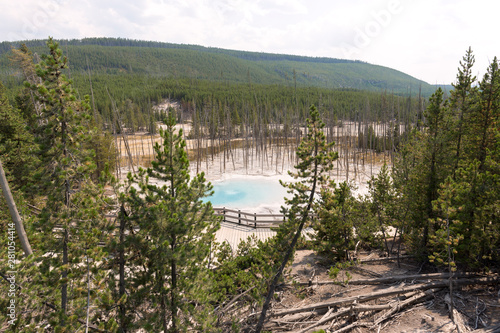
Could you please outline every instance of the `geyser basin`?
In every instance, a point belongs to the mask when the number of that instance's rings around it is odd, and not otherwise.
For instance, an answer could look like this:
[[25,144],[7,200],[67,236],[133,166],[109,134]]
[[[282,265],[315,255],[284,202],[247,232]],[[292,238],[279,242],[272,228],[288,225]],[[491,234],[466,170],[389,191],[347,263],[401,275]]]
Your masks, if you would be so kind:
[[219,208],[225,207],[232,209],[238,209],[252,213],[258,213],[267,212],[279,213],[281,205],[284,205],[284,198],[287,194],[286,188],[282,187],[275,177],[270,177],[267,179],[264,177],[248,176],[250,177],[228,179],[223,181],[213,182],[214,195],[205,199],[205,201],[211,201],[213,206]]

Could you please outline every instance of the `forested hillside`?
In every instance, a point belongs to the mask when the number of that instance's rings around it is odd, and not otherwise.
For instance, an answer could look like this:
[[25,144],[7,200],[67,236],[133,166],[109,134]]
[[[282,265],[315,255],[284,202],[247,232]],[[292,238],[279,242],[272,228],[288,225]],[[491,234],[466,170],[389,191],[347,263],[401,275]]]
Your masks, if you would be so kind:
[[[385,90],[391,93],[404,94],[415,93],[420,90],[424,96],[429,96],[436,89],[427,83],[395,70],[362,62],[330,58],[321,58],[229,50],[188,45],[106,38],[90,38],[79,40],[61,40],[61,47],[70,61],[72,70],[81,72],[89,69],[96,73],[145,75],[149,77],[191,78],[222,82],[240,83],[245,82],[294,86],[311,86],[338,89],[353,89],[370,90],[379,92]],[[4,42],[0,44],[0,66],[2,79],[13,72],[7,57],[11,47],[18,47],[21,42],[12,43]],[[24,42],[32,51],[41,54],[46,41],[35,40]]]
[[[241,135],[241,126],[245,126],[248,130],[258,125],[265,128],[273,124],[282,124],[287,131],[305,120],[307,108],[312,104],[317,105],[320,113],[326,117],[330,128],[346,121],[356,122],[359,126],[374,122],[394,124],[383,128],[388,137],[395,136],[390,127],[399,124],[408,129],[422,119],[422,113],[425,105],[423,85],[413,90],[405,88],[404,95],[383,89],[376,91],[343,88],[337,89],[306,85],[301,74],[290,67],[291,75],[280,83],[266,84],[258,82],[275,82],[276,70],[268,71],[264,68],[273,64],[281,66],[303,66],[320,71],[325,66],[365,67],[392,73],[398,72],[367,64],[333,59],[262,54],[168,44],[141,42],[117,39],[92,39],[79,41],[63,41],[62,52],[68,57],[69,67],[63,71],[67,77],[71,78],[81,97],[89,95],[98,122],[103,128],[120,133],[121,125],[131,131],[146,129],[154,133],[154,122],[159,119],[153,108],[167,99],[180,102],[182,112],[178,120],[195,122],[212,131],[227,125],[239,127],[240,131],[230,130],[233,135]],[[33,41],[23,48],[8,50],[3,43],[2,70],[2,80],[11,103],[20,103],[19,94],[24,95],[22,81],[27,79],[26,71],[44,50],[38,41]],[[392,145],[392,138],[383,143],[369,133],[361,145],[385,150]],[[354,69],[341,75],[347,81],[360,81]],[[119,118],[120,126],[115,126]],[[252,129],[254,133],[262,130]],[[270,131],[263,131],[267,136]]]

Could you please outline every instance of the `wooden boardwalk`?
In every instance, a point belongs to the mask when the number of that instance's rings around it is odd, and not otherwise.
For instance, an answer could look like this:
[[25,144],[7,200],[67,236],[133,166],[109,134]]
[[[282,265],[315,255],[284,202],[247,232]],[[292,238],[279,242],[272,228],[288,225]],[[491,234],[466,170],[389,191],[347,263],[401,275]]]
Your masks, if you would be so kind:
[[[239,210],[231,210],[233,209],[223,208],[214,208],[215,213],[222,216],[221,228],[216,232],[216,242],[221,243],[227,241],[235,253],[240,242],[255,234],[255,239],[264,241],[274,236],[277,233],[269,228],[273,227],[277,227],[286,220],[284,214],[260,214],[243,212]],[[313,231],[312,227],[307,227],[302,231],[302,235],[307,239],[310,239],[310,235]],[[315,218],[315,214],[310,214],[311,219]]]
[[221,216],[223,222],[228,222],[237,224],[241,226],[247,226],[255,228],[264,228],[268,229],[273,226],[276,227],[285,221],[285,216],[282,214],[264,214],[250,213],[244,212],[240,210],[234,210],[226,208],[214,208],[214,213]]
[[216,241],[220,243],[227,241],[230,245],[234,252],[236,252],[239,243],[243,240],[245,240],[252,235],[256,235],[256,239],[263,241],[274,236],[277,233],[269,228],[254,228],[250,226],[240,225],[234,223],[228,222],[221,222],[221,227],[216,233]]
[[[250,226],[240,225],[234,223],[228,222],[221,222],[221,227],[216,233],[216,241],[220,243],[227,241],[230,245],[235,254],[239,244],[242,240],[246,240],[249,236],[255,235],[256,239],[264,241],[269,238],[273,237],[277,233],[269,228],[255,228]],[[307,227],[302,231],[302,235],[308,239],[310,239],[310,234],[315,231],[310,227]]]

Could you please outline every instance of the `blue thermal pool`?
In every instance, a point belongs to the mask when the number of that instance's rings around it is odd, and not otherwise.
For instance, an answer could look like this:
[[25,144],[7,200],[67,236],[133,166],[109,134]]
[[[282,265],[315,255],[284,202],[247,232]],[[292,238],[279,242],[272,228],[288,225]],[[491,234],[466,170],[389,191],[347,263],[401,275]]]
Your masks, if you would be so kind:
[[206,199],[206,201],[211,201],[213,206],[219,208],[224,207],[232,209],[237,209],[246,210],[250,209],[258,211],[267,211],[271,210],[278,214],[280,206],[284,204],[284,198],[287,194],[286,189],[275,179],[268,179],[257,177],[249,177],[244,179],[231,179],[213,183],[214,195]]

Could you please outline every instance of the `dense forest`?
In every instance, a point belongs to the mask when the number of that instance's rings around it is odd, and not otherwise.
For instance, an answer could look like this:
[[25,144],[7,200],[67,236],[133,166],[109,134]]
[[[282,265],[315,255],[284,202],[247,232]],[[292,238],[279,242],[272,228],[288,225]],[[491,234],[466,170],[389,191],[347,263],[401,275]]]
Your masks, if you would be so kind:
[[[253,52],[229,50],[217,48],[208,48],[196,45],[178,44],[151,41],[135,40],[119,38],[83,38],[85,39],[64,40],[61,44],[75,46],[93,45],[108,46],[135,47],[185,49],[216,53],[220,53],[232,55],[239,58],[251,60],[284,60],[309,62],[332,63],[343,63],[360,62],[342,59],[317,57],[317,58],[283,54],[274,54]],[[29,48],[38,47],[45,47],[46,41],[40,40],[24,41]],[[0,53],[8,52],[14,43],[6,42],[0,43]]]
[[[1,238],[0,284],[1,308],[15,310],[0,313],[4,327],[19,332],[72,332],[84,329],[97,332],[179,331],[228,332],[265,329],[266,313],[296,248],[305,246],[324,256],[330,264],[348,262],[353,265],[352,251],[361,243],[364,248],[378,248],[388,256],[410,253],[422,263],[450,271],[497,271],[500,263],[500,76],[498,59],[494,58],[481,81],[473,76],[474,57],[470,48],[466,53],[449,96],[439,88],[427,99],[417,91],[407,95],[346,89],[336,90],[295,84],[269,85],[253,82],[251,75],[241,82],[133,74],[126,76],[94,69],[90,56],[88,66],[71,67],[72,56],[51,39],[39,61],[27,45],[11,50],[10,59],[18,74],[0,85],[0,138],[2,193],[0,220],[6,236]],[[191,138],[230,143],[235,138],[248,138],[267,146],[293,140],[297,165],[290,175],[298,181],[285,184],[291,195],[282,211],[286,218],[274,237],[264,242],[247,239],[234,252],[227,243],[215,243],[215,232],[221,224],[210,203],[202,200],[212,189],[202,172],[191,177],[184,133],[175,129],[176,121],[192,124]],[[388,157],[380,172],[371,178],[367,196],[354,196],[352,182],[334,183],[329,177],[339,157],[354,151],[376,155],[377,151]],[[113,176],[113,168],[117,168],[114,138],[140,129],[157,136],[152,163],[120,180]],[[179,101],[180,108],[158,112],[152,107],[166,99]],[[311,227],[316,235],[309,241],[300,236],[304,227]],[[355,123],[355,133],[337,131]],[[394,230],[394,242],[388,243],[387,230]]]
[[[362,62],[328,58],[318,58],[228,50],[190,45],[173,44],[106,38],[90,38],[91,39],[61,41],[61,46],[70,61],[70,69],[74,72],[92,71],[92,75],[106,74],[124,74],[151,77],[200,79],[230,83],[245,83],[274,84],[304,87],[319,87],[333,89],[359,89],[379,92],[383,90],[401,95],[416,94],[420,89],[426,98],[435,90],[434,86],[395,70]],[[21,43],[2,42],[0,46],[0,74],[2,79],[16,71],[9,64],[8,55],[13,47],[18,48]],[[34,53],[42,54],[44,49],[44,40],[23,41]],[[127,79],[122,75],[120,79]]]

